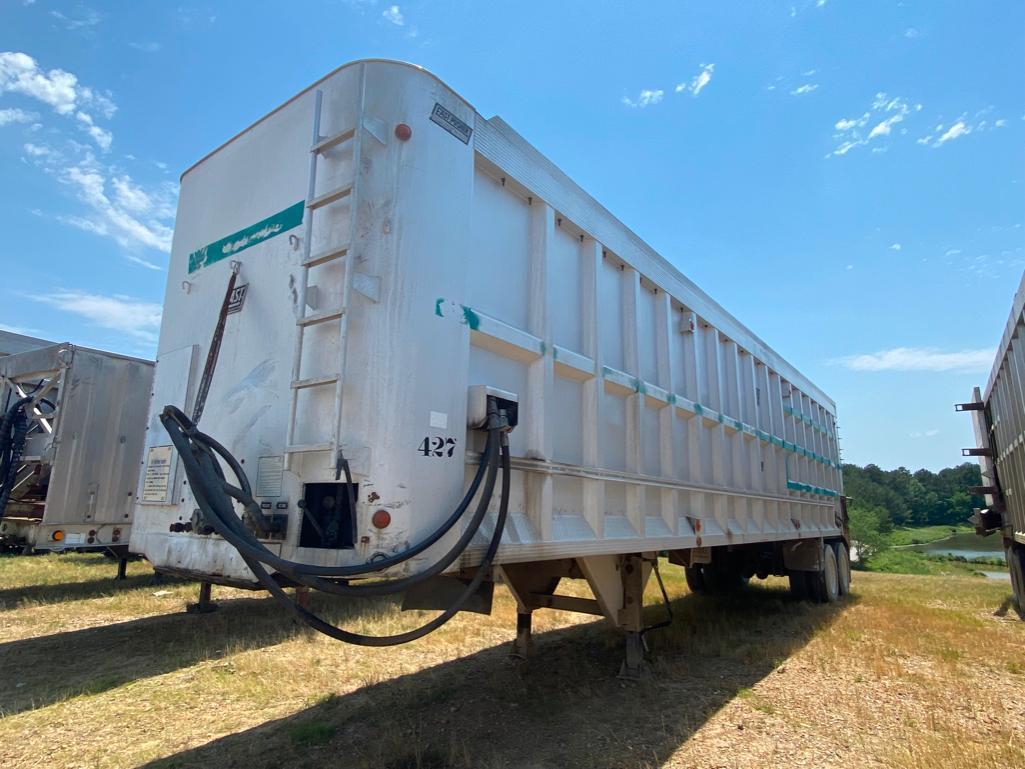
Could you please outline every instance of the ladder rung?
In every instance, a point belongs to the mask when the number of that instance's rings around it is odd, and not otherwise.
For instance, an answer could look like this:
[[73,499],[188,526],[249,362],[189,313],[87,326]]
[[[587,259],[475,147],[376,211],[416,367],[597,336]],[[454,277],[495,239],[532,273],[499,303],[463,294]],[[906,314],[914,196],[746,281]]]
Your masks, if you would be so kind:
[[292,380],[291,387],[295,390],[316,387],[328,384],[336,383],[339,378],[338,374],[304,379]]
[[328,137],[322,138],[311,147],[311,152],[317,153],[325,151],[351,139],[355,136],[355,130],[351,128]]
[[302,326],[308,326],[315,325],[343,317],[344,310],[338,308],[336,309],[328,310],[318,313],[316,313],[297,319],[297,325]]
[[305,444],[299,444],[287,446],[285,448],[285,452],[290,454],[332,450],[334,446],[330,441],[325,443]]
[[308,268],[316,266],[338,258],[344,257],[347,253],[348,249],[348,244],[339,247],[325,250],[312,255],[309,258],[302,262],[302,266]]
[[351,194],[352,190],[352,184],[345,186],[323,194],[312,199],[307,202],[307,208],[313,210],[335,202],[344,198]]

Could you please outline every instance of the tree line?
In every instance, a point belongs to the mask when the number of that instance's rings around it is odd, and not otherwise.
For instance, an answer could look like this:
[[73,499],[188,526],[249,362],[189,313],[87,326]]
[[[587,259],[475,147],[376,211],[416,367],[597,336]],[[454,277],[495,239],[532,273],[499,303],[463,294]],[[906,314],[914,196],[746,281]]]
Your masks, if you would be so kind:
[[923,469],[912,472],[903,467],[886,471],[871,463],[863,467],[852,464],[843,464],[844,493],[850,498],[849,507],[872,512],[879,520],[880,528],[884,531],[896,526],[954,525],[966,523],[974,508],[984,506],[983,497],[968,494],[968,487],[982,485],[978,464],[966,462],[957,466],[943,469],[936,473]]

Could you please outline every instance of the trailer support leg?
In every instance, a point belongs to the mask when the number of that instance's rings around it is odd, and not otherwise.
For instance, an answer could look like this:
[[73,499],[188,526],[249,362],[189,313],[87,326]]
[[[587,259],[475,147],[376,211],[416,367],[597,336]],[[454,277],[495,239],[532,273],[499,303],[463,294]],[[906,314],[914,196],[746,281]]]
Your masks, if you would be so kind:
[[621,574],[623,590],[623,606],[618,615],[618,623],[625,632],[625,657],[619,675],[621,679],[638,679],[648,668],[644,658],[644,645],[642,635],[643,627],[643,594],[647,575],[643,558],[639,555],[629,555],[623,557],[621,564]]
[[121,557],[118,561],[117,573],[114,581],[122,581],[126,580],[126,573],[128,561],[127,557]]
[[204,581],[200,583],[198,602],[193,604],[187,604],[186,609],[187,613],[200,614],[209,613],[217,610],[217,605],[211,600],[212,588],[212,583]]
[[525,659],[532,655],[533,647],[531,629],[532,611],[527,611],[517,612],[517,632],[512,651],[510,656],[520,659]]

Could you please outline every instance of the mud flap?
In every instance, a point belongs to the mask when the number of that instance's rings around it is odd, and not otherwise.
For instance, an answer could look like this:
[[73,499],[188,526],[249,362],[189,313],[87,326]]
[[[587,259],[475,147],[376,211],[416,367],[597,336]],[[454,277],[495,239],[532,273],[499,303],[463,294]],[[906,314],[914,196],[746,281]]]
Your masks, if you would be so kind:
[[[405,592],[401,610],[443,610],[449,608],[463,592],[470,581],[448,576],[438,576],[414,586]],[[462,607],[462,611],[468,611],[487,615],[491,613],[493,600],[494,582],[484,581]]]

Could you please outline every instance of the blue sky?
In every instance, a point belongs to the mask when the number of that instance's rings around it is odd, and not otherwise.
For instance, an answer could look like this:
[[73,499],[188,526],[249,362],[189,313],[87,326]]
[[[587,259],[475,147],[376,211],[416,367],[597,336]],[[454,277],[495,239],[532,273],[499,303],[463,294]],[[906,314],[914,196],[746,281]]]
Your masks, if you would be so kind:
[[0,262],[0,327],[152,357],[155,351],[179,174],[213,148],[330,70],[351,59],[373,56],[410,60],[435,72],[487,116],[499,114],[621,219],[837,400],[845,460],[937,469],[960,461],[959,449],[972,443],[968,419],[951,409],[985,379],[1025,262],[1025,9],[1021,2],[858,2],[847,0],[722,3],[387,3],[365,0],[301,2],[133,3],[1,0],[0,13]]

